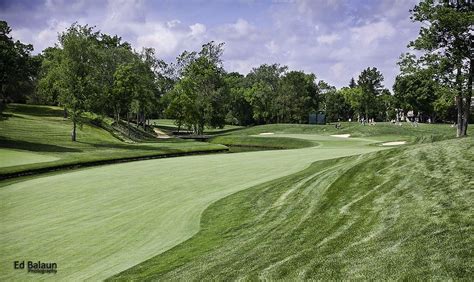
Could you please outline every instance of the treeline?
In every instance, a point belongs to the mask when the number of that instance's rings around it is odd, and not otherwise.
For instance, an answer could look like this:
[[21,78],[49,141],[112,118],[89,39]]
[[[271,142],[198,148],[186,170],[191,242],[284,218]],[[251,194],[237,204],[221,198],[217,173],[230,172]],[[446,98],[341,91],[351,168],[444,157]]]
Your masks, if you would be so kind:
[[[373,117],[384,120],[390,116],[389,103],[382,102],[391,97],[388,90],[382,88],[383,75],[375,68],[368,68],[361,73],[357,84],[339,90],[310,74],[299,71],[290,71],[288,67],[277,64],[258,66],[246,75],[233,72],[229,73],[224,70],[222,61],[223,43],[208,42],[200,51],[185,51],[169,64],[157,58],[152,48],[145,48],[138,52],[116,35],[112,36],[100,32],[91,27],[74,24],[59,35],[56,46],[47,48],[38,56],[31,56],[31,45],[15,44],[25,49],[24,60],[31,63],[17,65],[29,70],[29,75],[10,80],[35,86],[29,91],[18,91],[13,82],[2,95],[4,100],[63,106],[73,123],[72,137],[75,141],[75,129],[84,111],[112,117],[118,122],[122,121],[133,122],[145,128],[149,118],[165,117],[175,119],[178,127],[189,129],[198,134],[202,134],[205,127],[221,127],[227,124],[246,125],[276,123],[307,123],[310,114],[321,110],[327,112],[328,120],[350,119],[356,116]],[[4,21],[6,34],[11,30]]]
[[385,121],[406,116],[408,112],[421,121],[455,121],[458,125],[458,136],[466,135],[469,118],[472,92],[472,35],[468,32],[474,21],[472,6],[466,1],[449,1],[441,3],[424,1],[414,7],[412,20],[431,23],[421,28],[419,37],[409,46],[427,52],[418,58],[406,53],[399,58],[400,72],[396,79],[393,96],[383,85],[384,77],[376,67],[365,68],[356,79],[352,78],[346,87],[338,89],[317,78],[315,74],[292,70],[278,64],[265,64],[253,69],[246,75],[225,71],[222,60],[223,43],[208,42],[198,51],[185,51],[177,57],[175,62],[167,63],[157,57],[153,48],[147,48],[137,51],[129,44],[116,35],[107,35],[91,27],[74,24],[59,35],[57,44],[35,56],[31,55],[32,47],[8,37],[11,30],[6,22],[0,21],[1,53],[1,103],[3,108],[6,102],[22,102],[57,105],[62,106],[74,125],[71,139],[75,140],[75,128],[84,112],[93,112],[103,116],[113,117],[116,122],[134,122],[145,129],[150,118],[174,118],[179,128],[185,128],[201,135],[205,127],[221,127],[225,124],[247,125],[275,123],[307,123],[310,113],[324,112],[328,121],[371,119]]

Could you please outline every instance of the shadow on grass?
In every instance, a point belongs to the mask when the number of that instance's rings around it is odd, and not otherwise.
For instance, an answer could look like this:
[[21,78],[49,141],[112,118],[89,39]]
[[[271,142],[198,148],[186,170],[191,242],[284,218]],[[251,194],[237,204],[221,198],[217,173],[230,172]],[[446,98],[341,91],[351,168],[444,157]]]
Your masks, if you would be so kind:
[[7,106],[7,110],[10,111],[21,114],[25,114],[34,116],[55,117],[59,117],[63,116],[63,110],[59,108],[54,108],[47,106],[30,105],[22,104],[10,104]]
[[91,146],[97,148],[112,149],[133,150],[155,151],[158,151],[167,153],[176,152],[180,150],[163,147],[149,146],[143,145],[121,144],[100,143],[102,144],[81,141],[77,141],[77,143],[79,143]]
[[24,141],[8,139],[4,137],[0,137],[0,147],[5,148],[25,150],[33,151],[38,152],[82,152],[82,150],[54,145],[38,143]]

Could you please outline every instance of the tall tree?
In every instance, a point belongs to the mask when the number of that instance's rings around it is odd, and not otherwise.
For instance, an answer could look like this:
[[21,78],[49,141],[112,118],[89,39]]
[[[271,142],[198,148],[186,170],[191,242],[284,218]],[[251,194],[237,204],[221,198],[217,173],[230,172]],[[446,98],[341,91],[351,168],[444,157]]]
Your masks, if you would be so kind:
[[[177,120],[177,123],[185,123],[188,127],[192,128],[195,134],[203,134],[205,126],[214,127],[223,127],[225,123],[225,119],[227,112],[228,89],[224,79],[224,71],[222,65],[221,57],[223,50],[223,43],[216,45],[213,41],[203,45],[201,51],[193,58],[187,61],[187,65],[184,65],[180,71],[182,77],[176,84],[173,91],[170,94],[174,96],[170,99],[172,104],[168,105],[168,113],[180,114],[174,118],[182,118],[185,120]],[[184,106],[185,116],[181,115],[177,105]],[[182,57],[189,59],[189,55],[181,56]]]
[[226,122],[230,124],[246,125],[250,125],[254,122],[253,118],[253,114],[252,107],[249,102],[245,98],[245,92],[247,88],[247,81],[245,77],[241,74],[236,72],[232,72],[225,75],[225,80],[227,85],[229,89],[229,111],[226,118]]
[[99,33],[94,31],[92,27],[73,24],[64,32],[60,34],[59,39],[60,46],[62,49],[62,57],[59,67],[59,73],[60,75],[58,84],[60,91],[60,102],[67,108],[70,118],[73,123],[73,129],[71,135],[72,141],[76,141],[76,132],[77,124],[81,122],[81,117],[82,113],[90,109],[93,101],[97,99],[100,92],[100,88],[98,79],[101,75],[97,64],[98,52],[98,39]]
[[408,45],[416,49],[426,51],[425,57],[436,56],[443,62],[443,67],[439,69],[444,74],[445,82],[455,85],[456,93],[455,101],[457,109],[457,137],[466,136],[469,118],[473,84],[474,60],[473,50],[474,38],[473,30],[474,22],[474,6],[471,0],[445,0],[441,1],[423,0],[411,10],[412,16],[412,20],[425,24],[420,28],[419,37]]
[[374,67],[372,68],[368,68],[362,71],[358,79],[358,84],[363,94],[362,99],[362,106],[364,110],[365,119],[367,120],[371,114],[373,116],[373,105],[375,105],[376,98],[380,93],[383,88],[382,83],[384,79],[382,74]]
[[287,71],[287,67],[277,64],[269,65],[265,64],[251,70],[247,76],[250,86],[246,93],[246,98],[252,106],[253,110],[253,117],[257,123],[265,123],[278,122],[276,112],[276,98],[280,90],[280,80],[282,75]]
[[282,76],[280,84],[280,89],[278,95],[275,99],[277,104],[275,108],[277,110],[278,118],[278,122],[300,123],[307,122],[309,113],[316,111],[318,108],[318,102],[319,93],[318,88],[315,82],[316,78],[314,74],[306,74],[300,71],[291,71]]

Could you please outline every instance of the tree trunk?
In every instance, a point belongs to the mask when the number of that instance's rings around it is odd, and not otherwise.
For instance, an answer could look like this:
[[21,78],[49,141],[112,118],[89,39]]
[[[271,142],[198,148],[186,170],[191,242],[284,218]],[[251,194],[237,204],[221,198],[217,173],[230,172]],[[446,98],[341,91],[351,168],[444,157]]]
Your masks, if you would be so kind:
[[127,122],[128,134],[129,139],[130,137],[130,113],[127,113]]
[[470,63],[469,75],[468,80],[468,88],[465,101],[463,114],[464,126],[462,130],[462,136],[467,136],[467,130],[469,121],[471,104],[472,94],[473,81],[474,71],[474,59],[471,58]]
[[77,124],[76,126],[76,121],[77,120],[73,119],[73,129],[71,134],[71,138],[74,143],[76,140],[76,130]]
[[457,70],[456,77],[457,93],[455,99],[457,111],[457,131],[456,136],[458,137],[462,137],[463,135],[464,121],[463,117],[464,117],[463,111],[464,111],[463,97],[462,92],[461,71],[461,67],[458,67]]

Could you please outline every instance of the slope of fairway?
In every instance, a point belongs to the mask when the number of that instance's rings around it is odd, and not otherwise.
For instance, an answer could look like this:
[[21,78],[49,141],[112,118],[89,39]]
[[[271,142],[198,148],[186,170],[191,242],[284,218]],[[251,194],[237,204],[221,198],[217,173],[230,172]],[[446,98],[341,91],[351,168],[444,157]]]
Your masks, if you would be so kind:
[[58,158],[50,156],[43,155],[26,151],[14,150],[8,149],[4,149],[0,148],[0,155],[1,157],[0,168],[3,167],[15,166],[34,163],[48,162],[57,160]]
[[[308,138],[298,136],[295,138],[281,137],[277,136],[276,138],[273,134],[271,138],[265,138],[261,136],[253,136],[231,135],[226,135],[224,136],[218,136],[210,140],[211,143],[218,144],[222,144],[228,146],[234,146],[251,147],[258,148],[281,149],[295,149],[315,146],[318,144],[307,139]],[[322,137],[319,136],[315,138]]]
[[[10,104],[5,113],[6,117],[0,121],[0,148],[21,150],[23,159],[37,160],[41,154],[43,161],[33,162],[18,162],[13,154],[2,154],[7,151],[0,152],[0,174],[12,173],[41,168],[85,163],[89,162],[137,157],[152,156],[200,151],[224,150],[224,146],[202,142],[185,141],[176,139],[157,142],[139,143],[130,144],[121,141],[112,136],[110,132],[86,122],[83,126],[78,128],[77,138],[78,142],[71,142],[70,137],[72,126],[71,121],[63,118],[63,112],[59,107]],[[25,156],[31,152],[30,157]]]
[[416,128],[406,122],[401,126],[385,122],[378,123],[375,125],[363,125],[357,122],[342,122],[342,128],[336,129],[334,125],[285,124],[273,124],[263,125],[237,130],[225,135],[258,135],[262,133],[285,134],[316,134],[321,135],[344,134],[349,134],[353,137],[375,137],[384,138],[387,140],[393,140],[393,138],[404,138],[413,142],[435,141],[444,139],[453,138],[456,134],[456,129],[447,124],[419,124]]
[[58,263],[58,272],[53,278],[61,280],[103,279],[120,272],[169,249],[189,238],[199,231],[201,213],[212,203],[235,192],[287,175],[300,171],[315,161],[377,151],[383,148],[367,145],[375,141],[324,137],[321,141],[312,136],[320,146],[293,150],[265,151],[248,153],[195,156],[135,162],[97,167],[48,176],[34,177],[25,181],[5,181],[0,184],[0,196],[2,203],[0,210],[0,280],[39,278],[11,268],[12,261],[20,258],[54,262]]
[[230,196],[211,205],[202,216],[200,232],[191,239],[164,253],[111,278],[121,280],[227,281],[232,280],[293,280],[311,279],[327,281],[360,279],[367,280],[471,280],[474,276],[474,257],[471,249],[474,244],[474,138],[465,138],[384,151],[373,154],[317,162],[304,171],[266,183]]

